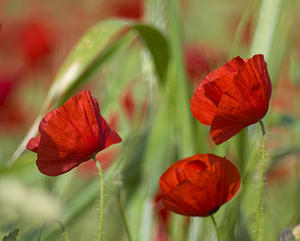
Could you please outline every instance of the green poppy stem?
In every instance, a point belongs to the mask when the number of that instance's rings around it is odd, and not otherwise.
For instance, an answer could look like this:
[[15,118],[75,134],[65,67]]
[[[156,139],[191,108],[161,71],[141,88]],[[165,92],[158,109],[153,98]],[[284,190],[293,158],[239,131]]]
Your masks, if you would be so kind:
[[128,224],[126,218],[125,214],[121,200],[120,190],[118,190],[117,197],[117,201],[121,216],[123,224],[124,224],[125,231],[127,235],[128,239],[128,241],[132,241],[132,240]]
[[220,235],[217,225],[216,221],[213,215],[210,216],[214,226],[217,238],[217,241],[221,241],[220,236]]
[[93,159],[95,162],[98,169],[99,175],[99,181],[100,185],[99,194],[99,232],[98,241],[102,241],[103,230],[103,226],[104,208],[104,189],[103,176],[103,172],[101,166],[101,165],[96,158],[97,157],[93,157]]
[[[65,241],[70,241],[67,230],[63,224],[63,223],[57,220],[53,220],[53,222],[56,222],[60,226],[62,230],[64,235]],[[45,222],[40,230],[38,238],[38,241],[42,240],[41,239],[41,235],[45,227],[46,223]]]
[[65,241],[69,241],[69,238],[68,233],[66,229],[62,223],[60,222],[58,222],[62,229],[64,234]]
[[258,241],[260,236],[260,231],[261,215],[261,211],[263,192],[264,173],[265,154],[266,150],[266,133],[264,125],[262,121],[260,119],[259,123],[261,127],[262,135],[262,150],[261,155],[260,172],[258,192],[258,198],[256,210],[256,239],[254,240]]

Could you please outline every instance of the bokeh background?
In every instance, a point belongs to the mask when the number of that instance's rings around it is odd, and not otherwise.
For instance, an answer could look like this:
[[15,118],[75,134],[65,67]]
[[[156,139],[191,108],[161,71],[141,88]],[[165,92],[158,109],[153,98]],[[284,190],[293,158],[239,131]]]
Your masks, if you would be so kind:
[[36,156],[26,150],[11,167],[7,164],[43,108],[49,91],[64,61],[84,34],[97,23],[113,18],[120,18],[131,21],[151,24],[161,32],[168,42],[170,56],[167,74],[161,84],[154,70],[151,58],[140,39],[133,37],[123,42],[116,53],[103,61],[91,78],[86,78],[77,86],[53,101],[51,108],[61,104],[61,100],[75,94],[82,89],[89,89],[100,102],[101,112],[111,125],[123,138],[124,142],[102,152],[97,157],[105,170],[105,212],[104,241],[126,240],[117,205],[117,196],[121,195],[133,240],[173,241],[214,240],[214,234],[211,223],[204,218],[185,218],[167,213],[158,201],[158,178],[170,164],[182,158],[195,153],[212,152],[219,155],[225,155],[238,165],[243,178],[243,184],[238,197],[222,207],[216,216],[224,240],[253,240],[254,234],[257,175],[256,170],[260,152],[260,134],[255,125],[228,143],[216,147],[209,138],[208,129],[193,118],[189,110],[189,101],[194,89],[206,74],[238,55],[249,59],[255,49],[255,33],[270,31],[271,40],[267,43],[266,58],[273,85],[273,91],[269,112],[265,120],[267,128],[267,160],[265,176],[263,240],[278,240],[285,229],[290,230],[300,222],[300,122],[299,118],[300,90],[300,35],[297,24],[300,19],[300,1],[274,0],[274,21],[267,19],[264,30],[258,30],[263,18],[259,15],[262,1],[227,0],[182,0],[177,4],[154,0],[51,0],[0,0],[0,7],[0,234],[0,238],[19,227],[18,241],[38,240],[40,229],[44,226],[41,240],[64,240],[58,225],[52,220],[59,220],[67,227],[72,241],[93,240],[97,237],[98,214],[97,210],[98,190],[97,170],[92,162],[86,162],[71,172],[55,178],[48,177],[40,173],[35,164]]

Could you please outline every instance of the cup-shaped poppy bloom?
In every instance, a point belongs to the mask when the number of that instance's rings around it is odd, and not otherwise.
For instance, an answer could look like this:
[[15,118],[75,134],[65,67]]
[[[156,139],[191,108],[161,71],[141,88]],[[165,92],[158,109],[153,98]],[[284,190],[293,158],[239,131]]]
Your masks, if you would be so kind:
[[256,55],[251,58],[245,60],[239,57],[234,58],[223,66],[208,74],[201,82],[195,91],[191,101],[191,110],[194,117],[204,124],[211,126],[210,135],[216,144],[220,144],[238,133],[246,127],[257,122],[264,117],[268,109],[272,88],[271,82],[267,70],[267,66],[262,55]]
[[113,131],[101,115],[98,103],[96,99],[92,97],[89,91],[83,91],[67,101],[59,108],[48,113],[41,121],[39,127],[40,134],[29,141],[26,147],[30,150],[37,153],[37,166],[42,173],[51,176],[56,176],[64,173],[72,169],[81,163],[89,160],[97,153],[113,144],[121,142],[121,139],[117,133]]
[[203,217],[210,216],[219,209],[219,207],[234,197],[240,186],[240,175],[238,169],[228,160],[212,154],[198,154],[184,159],[183,159],[175,163],[165,171],[165,173],[160,177],[159,184],[164,196],[163,201],[167,208],[176,213],[188,216],[199,216]]

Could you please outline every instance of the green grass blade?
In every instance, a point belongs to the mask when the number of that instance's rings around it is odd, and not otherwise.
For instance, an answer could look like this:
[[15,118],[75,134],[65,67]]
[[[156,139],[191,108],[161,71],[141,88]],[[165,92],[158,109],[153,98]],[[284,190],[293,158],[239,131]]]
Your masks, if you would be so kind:
[[[59,100],[61,105],[81,84],[86,82],[99,71],[100,67],[105,63],[128,38],[128,33],[132,32],[142,39],[142,41],[151,54],[154,65],[156,68],[161,84],[165,78],[169,59],[168,44],[164,36],[156,29],[152,26],[130,22],[123,20],[108,20],[102,22],[91,28],[83,37],[74,48],[65,61],[58,73],[50,89],[40,114],[19,146],[7,164],[11,166],[24,151],[27,141],[36,134],[40,119],[49,109],[55,103]],[[130,39],[135,39],[133,34]]]
[[281,0],[263,0],[261,4],[260,12],[254,37],[251,50],[251,56],[259,53],[264,54],[266,61],[268,60],[272,44],[274,40],[273,38],[275,30],[277,26],[279,18],[281,5]]

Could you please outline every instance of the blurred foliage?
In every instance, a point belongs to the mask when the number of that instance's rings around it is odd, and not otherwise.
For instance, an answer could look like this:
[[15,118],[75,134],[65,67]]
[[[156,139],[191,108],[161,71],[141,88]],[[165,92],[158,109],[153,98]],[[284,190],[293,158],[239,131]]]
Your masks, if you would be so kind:
[[6,236],[4,237],[2,241],[17,241],[17,237],[19,232],[19,229],[15,229],[15,230],[11,232]]
[[[145,3],[144,17],[139,18],[135,11],[126,9],[126,16],[119,14],[109,2],[118,3],[122,0],[57,1],[49,2],[11,0],[0,2],[0,9],[2,14],[0,38],[0,78],[18,72],[22,77],[11,95],[18,108],[12,108],[15,113],[19,107],[25,114],[26,118],[17,124],[17,129],[2,124],[2,117],[9,114],[0,113],[0,236],[5,240],[16,240],[3,237],[16,228],[20,229],[18,240],[23,241],[37,240],[41,228],[48,220],[60,220],[70,233],[70,241],[91,240],[96,238],[98,217],[97,207],[98,197],[98,182],[92,167],[90,172],[84,174],[80,167],[59,177],[53,178],[42,175],[35,165],[36,155],[23,150],[28,138],[35,134],[40,118],[51,109],[58,106],[81,89],[91,89],[92,94],[99,99],[102,115],[110,122],[115,116],[116,128],[124,141],[118,145],[119,150],[105,174],[105,211],[104,241],[126,240],[117,204],[116,194],[120,189],[125,212],[134,241],[141,240],[157,241],[158,220],[153,197],[158,189],[158,179],[168,166],[178,160],[193,154],[210,152],[222,155],[235,162],[241,173],[243,181],[239,194],[216,213],[216,219],[221,231],[223,241],[253,240],[255,229],[255,211],[257,191],[257,167],[260,156],[260,132],[256,126],[252,126],[225,144],[215,147],[210,140],[207,127],[196,121],[191,115],[189,101],[195,87],[186,67],[185,46],[191,44],[199,45],[208,52],[208,57],[218,57],[209,71],[222,64],[231,57],[238,55],[247,58],[258,52],[265,52],[273,89],[270,111],[264,120],[267,127],[267,159],[263,206],[264,240],[277,241],[283,229],[291,229],[300,223],[299,207],[300,191],[300,140],[299,108],[300,74],[300,36],[296,25],[300,18],[300,1],[251,1],[197,0],[166,1],[150,0]],[[53,36],[53,45],[38,65],[24,61],[18,36],[27,21],[32,18],[49,25]],[[168,231],[171,241],[214,240],[215,234],[210,220],[206,218],[186,218],[172,213]],[[46,223],[41,240],[64,240],[61,229],[52,223]],[[13,158],[18,160],[10,167],[6,166],[8,159],[17,148],[27,132],[27,136]]]

